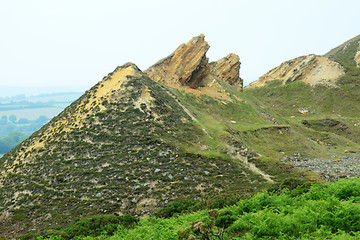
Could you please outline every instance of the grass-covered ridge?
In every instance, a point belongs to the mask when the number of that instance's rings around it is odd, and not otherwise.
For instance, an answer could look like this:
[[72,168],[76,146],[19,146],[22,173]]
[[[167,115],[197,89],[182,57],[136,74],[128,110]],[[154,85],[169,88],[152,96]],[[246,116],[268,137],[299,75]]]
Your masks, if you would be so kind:
[[[169,218],[162,218],[153,216],[138,220],[129,216],[117,217],[95,216],[92,221],[88,218],[74,222],[66,228],[52,233],[32,234],[22,237],[22,239],[119,239],[359,239],[360,235],[360,179],[348,179],[325,184],[311,183],[288,179],[280,184],[273,185],[268,191],[259,193],[251,198],[240,201],[233,205],[219,209],[205,210],[183,215],[176,215]],[[109,219],[113,219],[107,224],[99,224],[100,219]],[[78,233],[72,236],[68,237],[70,233]]]

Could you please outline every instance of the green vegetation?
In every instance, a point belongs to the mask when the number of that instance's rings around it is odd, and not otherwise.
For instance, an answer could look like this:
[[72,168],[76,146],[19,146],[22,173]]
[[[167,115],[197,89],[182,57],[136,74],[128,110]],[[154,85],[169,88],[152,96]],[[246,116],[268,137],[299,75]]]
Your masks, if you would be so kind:
[[[251,198],[240,201],[234,205],[218,209],[210,209],[188,214],[177,214],[168,218],[163,218],[154,216],[145,218],[138,221],[131,218],[131,228],[115,221],[99,221],[100,216],[88,218],[72,223],[66,228],[57,232],[49,233],[33,234],[31,238],[21,238],[25,239],[135,239],[272,239],[359,239],[360,235],[360,179],[348,179],[326,184],[304,182],[294,179],[288,179],[281,183],[273,186],[266,192],[259,193]],[[114,215],[111,219],[118,219]],[[101,218],[108,218],[106,215]]]
[[0,139],[0,154],[2,154],[1,156],[9,151],[16,146],[21,142],[27,138],[27,136],[21,133],[15,132],[10,132],[7,137],[1,138]]

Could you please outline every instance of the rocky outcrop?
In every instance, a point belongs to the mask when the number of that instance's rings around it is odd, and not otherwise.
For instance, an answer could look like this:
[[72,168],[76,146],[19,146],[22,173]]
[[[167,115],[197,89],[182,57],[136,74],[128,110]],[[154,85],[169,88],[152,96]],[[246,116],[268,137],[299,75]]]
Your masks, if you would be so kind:
[[284,62],[280,66],[273,69],[261,77],[256,81],[250,84],[248,87],[258,87],[266,85],[274,80],[281,80],[283,85],[288,82],[299,81],[312,85],[323,84],[331,86],[335,86],[336,80],[345,73],[343,67],[338,63],[329,59],[328,57],[314,55],[302,56],[289,61]]
[[[359,47],[359,48],[356,54],[355,55],[354,59],[357,65],[357,67],[360,67],[360,46]],[[358,44],[360,45],[360,43]]]
[[179,84],[188,86],[192,88],[196,88],[200,86],[201,81],[209,75],[210,69],[208,62],[208,58],[206,56],[206,52],[208,51],[209,47],[208,43],[204,40],[205,36],[202,34],[199,36],[195,37],[185,44],[180,45],[171,55],[161,60],[155,64],[145,71],[145,74],[155,81],[164,83],[168,85],[177,85]]
[[215,62],[209,64],[206,54],[209,48],[208,43],[204,40],[205,36],[202,34],[196,37],[195,37],[185,44],[180,45],[172,54],[153,65],[148,69],[144,73],[152,79],[170,86],[176,87],[183,86],[187,86],[193,89],[196,89],[200,87],[219,88],[219,87],[215,78],[225,81],[232,85],[241,91],[243,86],[243,81],[239,76],[240,64],[239,57],[235,54],[230,54],[223,58]]
[[225,57],[215,62],[211,62],[210,65],[210,73],[215,77],[222,80],[227,82],[235,87],[239,90],[242,91],[243,87],[243,81],[240,77],[239,75],[240,67],[241,62],[240,64],[239,56],[235,54],[231,53]]

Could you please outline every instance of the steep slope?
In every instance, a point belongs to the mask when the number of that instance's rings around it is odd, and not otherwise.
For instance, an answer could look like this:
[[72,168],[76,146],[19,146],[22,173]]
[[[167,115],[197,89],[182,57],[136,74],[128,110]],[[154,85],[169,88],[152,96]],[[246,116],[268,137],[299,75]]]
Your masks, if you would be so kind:
[[[357,36],[349,40],[337,47],[331,50],[327,53],[324,56],[334,60],[342,64],[343,66],[348,67],[352,66],[353,64],[352,60],[356,62],[358,65],[359,61],[360,41],[360,35],[357,35]],[[351,58],[347,60],[349,61],[344,61],[344,57],[347,58]]]
[[[50,122],[24,142],[3,157],[0,163],[0,213],[0,235],[9,236],[48,226],[53,227],[70,221],[77,216],[83,216],[93,214],[132,211],[141,215],[149,214],[155,209],[173,200],[180,199],[199,200],[226,194],[242,196],[260,189],[273,179],[248,160],[256,156],[234,136],[229,136],[230,127],[214,128],[205,124],[220,120],[212,117],[204,122],[201,111],[193,109],[195,102],[218,109],[213,113],[226,112],[227,105],[208,98],[193,98],[155,82],[142,73],[134,64],[128,63],[116,69]],[[287,169],[280,174],[288,175],[293,170]],[[240,110],[242,105],[234,105]],[[279,168],[284,168],[280,163]]]

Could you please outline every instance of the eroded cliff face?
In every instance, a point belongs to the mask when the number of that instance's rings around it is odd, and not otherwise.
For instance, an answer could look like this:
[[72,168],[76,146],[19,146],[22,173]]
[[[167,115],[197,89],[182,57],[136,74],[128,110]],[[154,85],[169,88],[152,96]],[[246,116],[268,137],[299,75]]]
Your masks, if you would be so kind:
[[240,77],[239,70],[240,72],[240,65],[241,65],[239,56],[235,54],[231,53],[225,57],[215,62],[211,62],[210,65],[210,71],[213,76],[217,78],[227,82],[235,87],[239,90],[242,91],[243,85],[243,81]]
[[280,80],[284,84],[288,82],[299,81],[312,85],[320,84],[324,84],[330,86],[335,86],[336,80],[345,73],[343,67],[338,63],[329,59],[329,58],[322,56],[312,55],[302,56],[294,59],[283,63],[280,66],[273,69],[248,86],[249,88],[254,87],[258,87],[266,85],[270,82],[274,80]]
[[171,55],[160,61],[155,64],[144,72],[152,79],[158,82],[161,82],[168,85],[179,85],[179,84],[188,86],[192,88],[196,88],[200,86],[201,81],[209,75],[210,69],[208,62],[208,58],[206,57],[206,53],[210,47],[204,39],[206,37],[202,34],[199,36],[195,37],[185,44],[180,45]]

